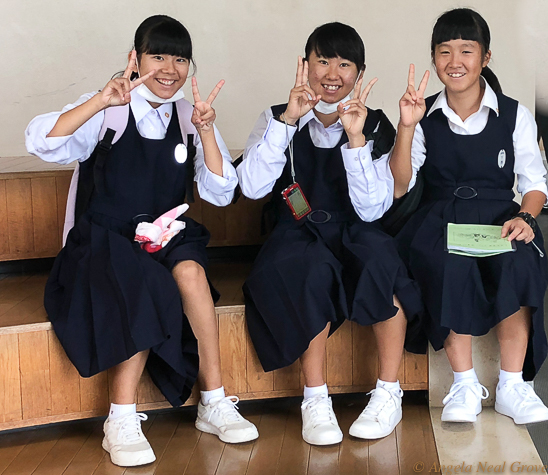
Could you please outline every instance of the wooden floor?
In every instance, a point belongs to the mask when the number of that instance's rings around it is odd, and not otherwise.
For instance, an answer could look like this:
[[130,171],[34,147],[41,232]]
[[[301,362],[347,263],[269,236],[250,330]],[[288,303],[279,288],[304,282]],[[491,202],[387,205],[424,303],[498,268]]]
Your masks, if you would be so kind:
[[150,414],[143,427],[157,457],[156,463],[137,468],[126,469],[112,465],[108,456],[101,448],[102,432],[102,420],[79,421],[53,425],[37,429],[15,431],[0,434],[0,475],[48,474],[83,475],[159,474],[196,475],[266,475],[333,474],[409,475],[414,473],[413,467],[420,461],[427,468],[439,463],[424,393],[408,393],[404,397],[403,420],[392,435],[377,441],[365,441],[348,437],[348,428],[364,407],[366,399],[364,395],[338,395],[333,397],[335,410],[345,438],[341,444],[327,447],[313,447],[302,441],[301,433],[300,398],[292,398],[240,403],[242,414],[256,424],[261,437],[255,442],[236,445],[223,444],[217,437],[197,431],[194,427],[195,408],[174,409]]

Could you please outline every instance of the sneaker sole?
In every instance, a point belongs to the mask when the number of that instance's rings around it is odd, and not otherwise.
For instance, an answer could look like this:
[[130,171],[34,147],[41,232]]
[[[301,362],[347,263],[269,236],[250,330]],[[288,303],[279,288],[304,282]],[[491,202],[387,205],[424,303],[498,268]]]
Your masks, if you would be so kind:
[[237,438],[228,436],[222,433],[213,425],[201,420],[196,420],[195,426],[198,430],[218,436],[220,440],[226,443],[242,443],[252,441],[258,438],[259,435],[257,431],[256,431],[249,436],[241,438]]
[[112,463],[118,466],[127,467],[138,466],[153,463],[156,459],[155,455],[152,449],[142,452],[142,455],[136,456],[135,453],[126,456],[118,454],[111,454],[109,445],[104,438],[102,444],[103,449],[109,453],[110,457]]
[[460,417],[449,415],[450,416],[444,415],[446,416],[442,415],[441,420],[443,422],[454,422],[461,423],[472,422],[476,422],[477,420],[477,416],[471,415],[468,417]]
[[334,439],[331,441],[317,441],[307,438],[303,432],[302,434],[303,440],[307,443],[311,445],[322,446],[335,445],[341,443],[343,439],[343,435],[341,433],[340,438]]
[[359,429],[354,429],[353,430],[352,425],[349,430],[349,435],[353,436],[354,437],[366,440],[373,440],[385,438],[393,432],[401,420],[401,418],[396,425],[391,429],[382,433],[374,435],[365,434],[361,433]]
[[542,416],[517,417],[512,416],[512,411],[508,408],[495,402],[495,411],[514,420],[515,424],[525,424],[541,422],[548,420],[548,415]]

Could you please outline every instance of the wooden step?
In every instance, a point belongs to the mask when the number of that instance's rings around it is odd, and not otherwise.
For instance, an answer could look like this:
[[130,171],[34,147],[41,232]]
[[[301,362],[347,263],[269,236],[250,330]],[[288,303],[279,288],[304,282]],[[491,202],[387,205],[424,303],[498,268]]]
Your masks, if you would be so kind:
[[[39,273],[28,275],[0,276],[0,431],[9,429],[105,415],[108,411],[110,372],[106,371],[91,378],[81,378],[66,356],[54,333],[43,308],[43,288],[48,275]],[[299,362],[281,370],[265,373],[262,369],[246,329],[243,297],[241,286],[252,264],[246,262],[232,263],[220,262],[211,265],[210,272],[213,283],[223,296],[216,306],[219,329],[223,383],[228,394],[235,394],[244,400],[302,395],[303,380]],[[373,388],[378,376],[378,359],[374,336],[371,328],[347,322],[328,340],[324,373],[331,393],[347,393],[368,391]],[[399,376],[403,390],[428,389],[427,355],[415,355],[405,352]],[[138,409],[143,410],[170,407],[145,373],[138,388]],[[196,386],[186,405],[196,404],[200,395]]]

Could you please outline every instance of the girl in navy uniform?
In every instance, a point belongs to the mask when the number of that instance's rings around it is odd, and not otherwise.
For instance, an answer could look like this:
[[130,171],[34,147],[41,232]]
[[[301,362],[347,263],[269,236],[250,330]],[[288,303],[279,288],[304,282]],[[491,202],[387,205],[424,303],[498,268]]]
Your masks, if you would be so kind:
[[[196,425],[200,430],[216,434],[225,442],[243,442],[258,437],[256,427],[240,416],[235,407],[234,397],[225,397],[221,382],[218,334],[212,297],[219,297],[206,278],[208,230],[191,219],[181,217],[185,227],[158,251],[149,253],[134,240],[137,223],[144,218],[154,219],[184,202],[189,170],[185,163],[185,142],[189,151],[195,146],[194,169],[200,195],[215,205],[224,206],[230,203],[237,180],[227,148],[214,125],[215,112],[211,105],[224,83],[220,81],[206,101],[201,101],[195,77],[192,84],[194,107],[183,99],[182,87],[187,78],[192,57],[192,43],[188,32],[182,24],[168,16],[158,15],[146,19],[136,30],[134,48],[123,76],[112,80],[98,93],[87,94],[61,112],[37,116],[26,129],[26,143],[29,151],[47,161],[64,164],[76,160],[80,162],[80,179],[95,175],[95,187],[83,215],[77,220],[56,260],[45,290],[45,307],[61,344],[82,376],[88,377],[112,367],[113,373],[110,413],[104,427],[103,445],[116,465],[131,466],[153,462],[155,456],[139,425],[147,417],[135,411],[135,392],[145,364],[152,379],[173,406],[185,403],[197,376],[202,390]],[[102,171],[93,165],[105,112],[108,107],[129,107],[126,129],[107,155]],[[188,142],[180,133],[183,128],[194,131]],[[185,115],[180,122],[178,111]]]
[[[523,378],[522,369],[530,379],[538,371],[546,356],[547,347],[544,326],[543,300],[547,284],[547,267],[542,235],[534,219],[546,201],[545,173],[536,139],[536,127],[532,115],[522,104],[502,94],[497,79],[487,66],[491,57],[489,28],[482,16],[469,9],[456,9],[441,15],[433,29],[431,46],[432,59],[438,76],[446,87],[442,92],[424,100],[424,93],[428,79],[428,71],[416,91],[414,81],[414,66],[410,67],[408,88],[400,103],[401,118],[398,128],[398,136],[390,164],[394,178],[396,199],[413,186],[419,169],[424,180],[424,193],[420,207],[398,236],[400,250],[413,276],[420,284],[429,317],[426,331],[435,350],[445,348],[456,379],[444,401],[442,421],[473,422],[481,410],[481,400],[487,397],[487,390],[478,381],[472,362],[472,337],[485,334],[495,327],[501,350],[501,370],[497,387],[495,409],[520,424],[548,420],[548,410]],[[444,233],[448,223],[502,225],[502,238],[516,241],[518,251],[490,257],[478,258],[449,254],[444,249]],[[513,185],[517,175],[517,190],[524,196],[520,207],[514,200]]]
[[[350,435],[368,439],[380,438],[390,434],[401,419],[401,390],[397,377],[403,350],[407,319],[413,319],[421,310],[420,296],[414,282],[410,280],[392,239],[375,222],[392,204],[393,183],[388,168],[388,154],[393,142],[374,161],[375,147],[374,132],[387,120],[383,113],[366,108],[365,101],[376,79],[362,89],[365,58],[363,41],[354,29],[338,22],[319,26],[307,40],[304,62],[299,56],[295,86],[290,93],[288,103],[271,107],[262,113],[247,143],[243,161],[237,169],[243,194],[253,199],[261,198],[272,191],[272,207],[278,223],[262,249],[244,286],[248,329],[265,372],[288,366],[300,358],[305,381],[302,409],[304,440],[311,444],[324,445],[341,442],[343,435],[336,420],[323,376],[323,364],[327,338],[346,318],[373,327],[380,355],[379,379],[366,408],[350,429]],[[282,196],[282,190],[300,195],[298,200],[292,199],[296,214],[306,213],[306,199],[312,212],[296,220]],[[304,198],[296,191],[295,181],[300,186]]]

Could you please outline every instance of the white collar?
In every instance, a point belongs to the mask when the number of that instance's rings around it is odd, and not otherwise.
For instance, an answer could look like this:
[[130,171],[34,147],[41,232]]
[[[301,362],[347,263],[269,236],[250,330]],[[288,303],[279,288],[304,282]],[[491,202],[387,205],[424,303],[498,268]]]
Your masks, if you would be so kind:
[[[299,131],[309,122],[314,119],[315,120],[323,127],[324,127],[320,120],[318,119],[313,110],[310,110],[309,112],[299,119],[298,126]],[[337,124],[343,125],[342,124],[340,120],[339,118],[336,122],[327,128],[332,127]]]
[[[499,116],[498,99],[496,94],[482,76],[481,78],[485,86],[483,97],[478,110],[479,112],[483,107],[487,107],[493,110]],[[456,113],[448,106],[446,93],[446,89],[444,88],[434,102],[427,114],[428,117],[434,110],[441,109],[445,116],[448,117]]]
[[158,111],[160,117],[166,129],[167,129],[170,122],[171,117],[173,108],[173,104],[169,103],[161,104],[158,108],[154,109],[143,97],[136,93],[131,95],[131,100],[130,104],[136,123],[138,123],[152,110]]

